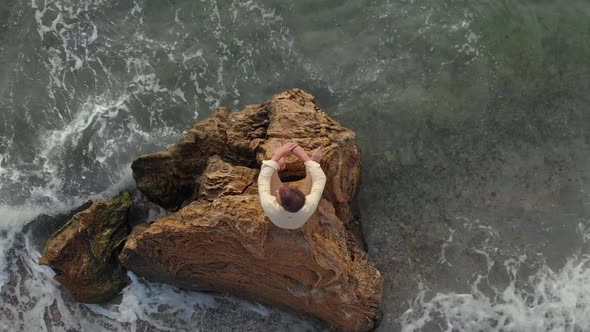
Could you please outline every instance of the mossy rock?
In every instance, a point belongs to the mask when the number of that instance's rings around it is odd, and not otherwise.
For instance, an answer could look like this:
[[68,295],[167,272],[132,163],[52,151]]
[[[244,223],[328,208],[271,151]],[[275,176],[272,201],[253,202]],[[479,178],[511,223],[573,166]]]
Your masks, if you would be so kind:
[[117,255],[131,230],[127,220],[127,214],[132,202],[131,194],[125,192],[110,201],[93,203],[89,208],[76,214],[61,228],[48,239],[40,264],[50,266],[56,273],[55,279],[61,283],[69,292],[75,300],[87,303],[102,303],[111,299],[119,293],[128,283],[126,272],[118,262]]

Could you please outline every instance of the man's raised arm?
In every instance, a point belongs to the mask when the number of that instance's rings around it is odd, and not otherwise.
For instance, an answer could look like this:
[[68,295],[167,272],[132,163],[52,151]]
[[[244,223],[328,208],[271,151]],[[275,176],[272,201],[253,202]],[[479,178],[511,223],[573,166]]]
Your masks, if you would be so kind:
[[[310,193],[306,197],[306,202],[304,208],[306,213],[311,214],[316,210],[324,190],[326,182],[326,177],[319,163],[311,158],[307,154],[301,147],[297,146],[293,151],[293,154],[298,158],[303,161],[306,167],[306,172],[310,175],[312,182]],[[321,153],[315,154],[314,155],[318,161],[322,158]]]

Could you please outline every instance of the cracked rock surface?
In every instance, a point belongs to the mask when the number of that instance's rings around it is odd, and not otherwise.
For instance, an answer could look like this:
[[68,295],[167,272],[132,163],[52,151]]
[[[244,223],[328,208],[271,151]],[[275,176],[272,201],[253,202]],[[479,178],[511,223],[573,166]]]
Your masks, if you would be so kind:
[[[155,201],[171,209],[182,208],[148,225],[136,227],[126,243],[120,257],[124,267],[148,279],[173,284],[185,289],[229,293],[256,301],[284,306],[321,319],[337,330],[356,331],[371,330],[378,318],[383,286],[383,279],[359,244],[359,235],[353,231],[357,218],[351,203],[357,191],[361,164],[360,152],[354,142],[355,134],[332,119],[315,104],[314,97],[297,88],[274,96],[265,103],[247,106],[243,111],[231,113],[227,108],[220,108],[208,118],[194,125],[178,143],[165,151],[141,156],[132,165],[138,188]],[[296,141],[307,151],[320,147],[325,155],[321,165],[328,179],[318,210],[304,226],[295,230],[280,229],[273,225],[263,213],[257,193],[256,182],[261,161],[271,157],[275,142],[281,142]],[[305,176],[305,166],[293,156],[286,158],[286,169],[280,174],[284,181],[296,182]]]
[[[355,134],[332,119],[317,106],[313,96],[296,88],[274,96],[265,103],[248,106],[240,112],[232,112],[226,108],[220,108],[209,117],[195,124],[176,144],[165,151],[145,155],[137,159],[132,166],[138,189],[154,202],[173,212],[148,224],[140,224],[134,227],[117,258],[118,253],[131,225],[138,224],[132,220],[111,230],[103,230],[101,221],[123,220],[135,214],[126,214],[132,201],[127,193],[124,207],[121,198],[99,203],[79,213],[48,242],[42,263],[50,265],[59,273],[56,277],[77,300],[88,302],[105,302],[115,296],[126,283],[124,271],[129,270],[146,279],[173,284],[183,289],[227,293],[248,299],[285,308],[320,319],[333,329],[345,331],[367,331],[373,328],[379,318],[383,287],[383,277],[369,260],[363,248],[358,215],[352,204],[357,193],[361,164],[360,152],[355,143]],[[257,179],[261,162],[271,157],[275,143],[297,142],[308,152],[320,147],[324,155],[321,165],[328,179],[323,195],[316,212],[304,226],[295,230],[280,229],[272,224],[261,208],[258,194]],[[286,168],[279,176],[295,185],[305,177],[305,166],[291,155],[286,158]],[[99,260],[113,265],[77,269],[77,262],[94,260],[98,249],[106,254]],[[81,226],[88,227],[93,232],[79,231]],[[83,273],[83,278],[64,277],[77,274]],[[89,286],[74,291],[76,284]],[[89,276],[88,271],[101,272]],[[92,293],[101,290],[100,297]]]

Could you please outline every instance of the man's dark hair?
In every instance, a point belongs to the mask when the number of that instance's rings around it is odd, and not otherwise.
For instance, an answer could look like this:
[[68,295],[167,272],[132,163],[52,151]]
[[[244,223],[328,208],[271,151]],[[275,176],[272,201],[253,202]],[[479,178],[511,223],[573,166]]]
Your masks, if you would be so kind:
[[295,187],[287,186],[279,189],[279,193],[280,197],[281,205],[286,211],[291,212],[296,212],[300,210],[304,206],[305,202],[305,196],[302,191]]

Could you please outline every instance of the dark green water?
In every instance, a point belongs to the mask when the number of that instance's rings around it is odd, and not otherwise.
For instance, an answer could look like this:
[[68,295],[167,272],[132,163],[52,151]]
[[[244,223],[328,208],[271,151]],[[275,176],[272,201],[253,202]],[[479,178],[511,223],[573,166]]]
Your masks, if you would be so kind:
[[322,329],[319,325],[268,308],[252,307],[225,299],[178,292],[158,285],[134,282],[119,306],[89,307],[72,303],[51,279],[51,272],[36,265],[37,251],[21,227],[40,213],[64,211],[88,199],[109,197],[120,189],[134,186],[128,163],[141,154],[163,148],[177,140],[195,120],[204,118],[217,106],[229,106],[237,110],[250,103],[258,103],[283,90],[297,86],[315,95],[320,106],[344,125],[356,131],[363,158],[362,186],[358,197],[370,256],[385,278],[383,318],[377,331],[478,331],[584,331],[590,329],[590,268],[589,263],[590,213],[590,4],[586,1],[387,1],[284,1],[272,0],[230,1],[0,0],[0,239],[1,291],[0,330],[21,331],[106,330],[229,330],[238,325],[247,330]]

